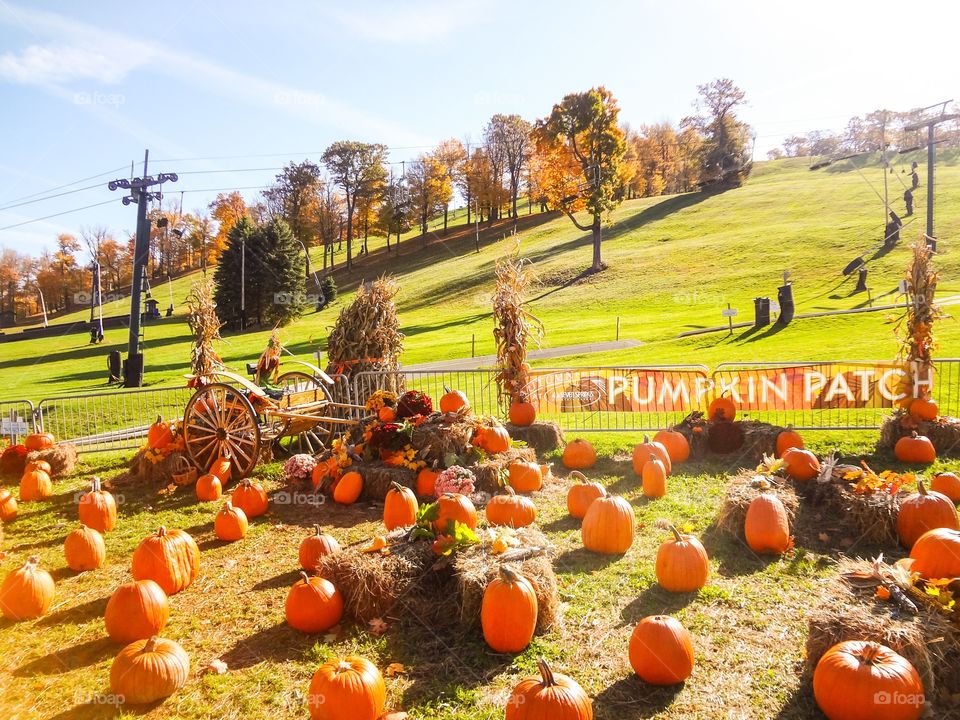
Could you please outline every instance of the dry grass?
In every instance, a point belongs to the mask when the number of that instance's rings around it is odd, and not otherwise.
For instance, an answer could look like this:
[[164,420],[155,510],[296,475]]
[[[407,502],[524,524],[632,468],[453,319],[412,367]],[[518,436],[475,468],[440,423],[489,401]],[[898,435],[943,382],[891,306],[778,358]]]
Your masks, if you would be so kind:
[[[725,494],[715,521],[716,526],[725,533],[740,539],[744,539],[744,525],[748,508],[752,501],[760,495],[762,491],[754,482],[757,472],[749,470],[743,470],[729,481]],[[787,512],[791,527],[795,525],[799,502],[792,483],[768,477],[770,486],[765,492],[775,495],[783,504]]]

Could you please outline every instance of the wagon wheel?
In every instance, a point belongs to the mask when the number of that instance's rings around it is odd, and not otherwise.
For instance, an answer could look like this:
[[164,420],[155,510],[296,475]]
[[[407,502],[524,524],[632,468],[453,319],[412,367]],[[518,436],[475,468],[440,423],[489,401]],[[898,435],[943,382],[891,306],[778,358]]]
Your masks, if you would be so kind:
[[[285,420],[287,421],[275,421],[275,431],[277,435],[275,446],[282,455],[289,456],[299,453],[315,455],[329,445],[337,426],[329,423],[322,423],[301,432],[289,433],[285,430],[297,421]],[[319,390],[326,400],[332,402],[332,398],[327,387],[311,374],[301,371],[290,371],[279,376],[276,385],[291,393],[309,390]],[[322,411],[325,416],[332,412],[332,408]]]
[[246,397],[231,386],[221,383],[212,383],[198,390],[189,401],[185,412],[183,426],[186,450],[194,464],[203,471],[209,468],[217,457],[223,455],[232,458],[232,476],[238,479],[249,475],[256,465],[260,455],[261,445],[260,431],[256,413]]

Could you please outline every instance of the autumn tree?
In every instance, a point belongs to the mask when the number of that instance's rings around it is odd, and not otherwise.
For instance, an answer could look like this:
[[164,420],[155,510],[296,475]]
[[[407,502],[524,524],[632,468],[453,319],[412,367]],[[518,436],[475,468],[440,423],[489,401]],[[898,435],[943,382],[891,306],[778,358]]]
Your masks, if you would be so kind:
[[[466,157],[466,151],[462,143],[454,138],[442,141],[435,149],[432,154],[437,163],[443,168],[451,187],[459,185],[463,174]],[[446,233],[448,228],[449,200],[443,204],[443,232]]]
[[486,146],[494,165],[494,172],[501,170],[506,178],[512,217],[517,218],[517,202],[523,170],[528,159],[530,142],[531,124],[516,114],[507,115],[495,114],[486,126],[484,134]]
[[452,199],[452,185],[444,167],[431,155],[423,155],[408,165],[404,179],[408,190],[412,212],[419,222],[421,234],[425,241],[429,221]]
[[387,157],[387,147],[382,144],[374,144],[355,141],[338,141],[329,146],[323,153],[322,159],[333,181],[342,191],[346,212],[347,267],[348,271],[352,269],[352,242],[354,235],[354,215],[359,197],[364,199],[375,197],[382,191],[386,177],[385,164]]
[[205,268],[208,262],[215,262],[227,245],[227,239],[233,226],[243,218],[248,216],[248,209],[245,201],[239,192],[235,191],[228,193],[219,193],[213,201],[208,205],[212,218],[217,224],[217,230],[212,239],[209,255],[201,260],[201,266]]
[[407,186],[403,178],[394,178],[392,171],[383,195],[383,201],[378,208],[377,229],[385,235],[387,240],[387,251],[390,252],[390,236],[395,233],[397,246],[399,246],[401,234],[410,230],[412,223],[411,203]]
[[695,128],[704,138],[701,156],[703,177],[730,186],[741,185],[750,171],[750,160],[747,147],[751,128],[736,117],[735,110],[746,102],[746,93],[727,78],[720,78],[698,86],[698,98],[694,104],[699,114],[685,119],[682,126]]
[[[537,122],[535,132],[538,152],[557,158],[558,169],[552,172],[557,176],[542,185],[550,205],[563,211],[578,229],[592,233],[593,249],[592,269],[597,272],[603,268],[601,253],[601,229],[603,217],[619,204],[619,170],[625,151],[624,133],[618,125],[619,108],[612,94],[602,86],[583,92],[570,94],[554,107],[549,116]],[[591,223],[583,224],[574,215],[583,209],[591,215]]]
[[47,302],[51,304],[48,310],[55,308],[70,309],[72,305],[72,296],[79,289],[80,279],[77,272],[78,266],[75,254],[81,247],[76,237],[67,233],[60,233],[57,239],[57,249],[54,255],[54,261],[60,281],[60,286],[57,293],[47,296]]
[[333,187],[332,183],[327,182],[320,197],[318,220],[318,228],[323,250],[324,259],[323,263],[324,271],[334,266],[335,246],[340,239],[345,217],[345,209],[343,200]]
[[300,163],[289,163],[276,177],[274,185],[262,193],[271,216],[284,220],[294,237],[308,247],[316,244],[317,234],[317,219],[319,196],[322,191],[323,183],[319,166],[306,160]]

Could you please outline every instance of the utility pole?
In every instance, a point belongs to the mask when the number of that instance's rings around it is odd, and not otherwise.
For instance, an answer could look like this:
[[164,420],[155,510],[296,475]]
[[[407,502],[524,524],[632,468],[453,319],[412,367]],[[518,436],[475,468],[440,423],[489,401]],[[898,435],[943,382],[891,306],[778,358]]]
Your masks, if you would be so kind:
[[241,314],[240,321],[241,331],[245,330],[245,253],[245,242],[246,238],[244,234],[241,238]]
[[130,194],[122,198],[123,205],[128,205],[132,203],[137,205],[137,222],[134,251],[134,265],[131,289],[130,322],[127,359],[124,369],[124,387],[138,387],[142,385],[144,363],[140,343],[141,313],[141,295],[150,249],[150,226],[147,220],[147,206],[150,201],[161,198],[161,193],[149,191],[150,187],[169,181],[176,182],[179,177],[174,173],[161,173],[155,178],[147,174],[149,151],[145,150],[142,177],[122,178],[108,182],[108,189],[112,191],[119,189],[131,190]]
[[887,147],[885,131],[887,120],[887,114],[884,110],[881,125],[881,132],[880,149],[881,153],[884,182],[884,208],[883,225],[885,228],[889,218],[888,170],[889,166],[887,158]]

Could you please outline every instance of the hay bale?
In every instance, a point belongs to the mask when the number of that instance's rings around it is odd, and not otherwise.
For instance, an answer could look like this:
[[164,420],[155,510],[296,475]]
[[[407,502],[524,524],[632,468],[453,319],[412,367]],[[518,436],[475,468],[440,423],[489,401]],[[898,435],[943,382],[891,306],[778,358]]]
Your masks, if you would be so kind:
[[416,487],[416,473],[406,468],[386,466],[381,463],[375,463],[363,464],[357,463],[349,470],[355,470],[360,473],[363,479],[363,487],[361,499],[383,501],[391,488],[394,482],[412,489]]
[[[715,521],[716,527],[725,533],[744,540],[744,525],[747,511],[751,502],[762,493],[760,489],[753,486],[753,479],[758,475],[755,471],[743,469],[728,482],[726,493]],[[792,528],[795,524],[799,501],[792,483],[765,476],[771,482],[771,487],[766,491],[777,496],[785,507]]]
[[161,484],[167,485],[175,482],[174,476],[182,474],[193,466],[185,452],[172,451],[162,459],[156,462],[152,462],[146,458],[146,449],[140,449],[130,461],[126,472],[110,481],[115,485],[121,485],[138,483]]
[[474,474],[477,480],[475,486],[477,491],[493,494],[500,490],[503,485],[501,479],[508,470],[510,464],[517,460],[536,462],[536,452],[531,448],[512,448],[506,452],[488,456],[482,461],[474,465],[467,466]]
[[422,424],[414,428],[410,441],[411,447],[417,451],[419,458],[432,466],[444,466],[448,457],[452,455],[459,456],[467,453],[476,427],[476,422],[447,414],[434,413]]
[[863,493],[854,492],[850,483],[842,478],[843,472],[853,466],[841,466],[834,470],[831,482],[811,482],[804,485],[804,498],[806,503],[812,506],[823,508],[825,512],[841,518],[845,524],[851,527],[858,538],[869,544],[896,547],[899,543],[896,527],[896,523],[901,501],[908,493],[902,490],[893,495],[882,491]]
[[43,460],[50,464],[51,470],[51,478],[57,478],[71,475],[75,469],[78,457],[77,447],[69,443],[62,443],[46,450],[29,452],[26,457],[27,461]]
[[524,442],[540,454],[546,453],[562,447],[564,443],[564,437],[561,429],[558,424],[551,422],[536,422],[528,426],[518,426],[508,422],[505,426],[512,439]]
[[703,459],[709,456],[728,456],[735,453],[738,460],[746,464],[760,463],[765,455],[775,455],[777,436],[786,429],[780,426],[754,420],[739,420],[731,423],[722,421],[708,421],[702,412],[694,411],[672,428],[685,436],[691,449],[691,457],[695,459]]
[[960,457],[960,419],[949,417],[940,417],[933,421],[918,420],[912,417],[904,410],[898,410],[892,415],[887,417],[882,424],[878,448],[893,451],[897,441],[902,437],[909,436],[915,431],[919,434],[928,437],[935,448],[939,456],[945,456]]

